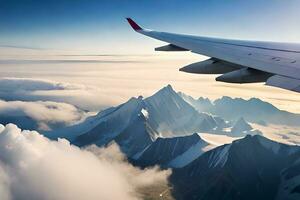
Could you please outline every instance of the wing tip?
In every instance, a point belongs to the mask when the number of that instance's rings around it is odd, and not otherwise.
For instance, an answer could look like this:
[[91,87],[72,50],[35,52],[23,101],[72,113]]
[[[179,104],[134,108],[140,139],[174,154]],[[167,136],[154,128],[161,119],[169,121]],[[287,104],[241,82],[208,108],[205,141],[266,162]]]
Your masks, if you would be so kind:
[[144,30],[135,22],[135,21],[130,18],[126,18],[126,19],[132,28],[136,31]]

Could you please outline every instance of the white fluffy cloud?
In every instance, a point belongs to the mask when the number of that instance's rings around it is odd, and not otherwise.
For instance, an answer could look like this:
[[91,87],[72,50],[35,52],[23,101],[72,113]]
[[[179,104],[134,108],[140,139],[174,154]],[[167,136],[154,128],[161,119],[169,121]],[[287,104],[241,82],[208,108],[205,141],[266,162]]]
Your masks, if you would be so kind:
[[160,181],[165,181],[170,172],[156,169],[141,170],[133,167],[125,161],[123,156],[115,145],[113,145],[105,149],[100,149],[94,146],[84,150],[71,145],[65,140],[52,141],[44,137],[37,132],[33,131],[22,131],[14,125],[10,124],[5,127],[0,124],[0,200],[31,200],[35,199],[44,200],[69,200],[73,199],[80,200],[107,199],[105,200],[116,199],[139,199],[137,192],[139,187],[148,186],[155,183],[156,184]]
[[[38,129],[41,130],[48,130],[51,126],[62,125],[70,125],[82,120],[86,117],[86,113],[72,105],[64,103],[61,103],[46,101],[27,102],[23,101],[6,101],[0,100],[0,116],[7,117],[14,117],[12,118],[22,117],[22,116],[31,118],[34,122],[28,122],[31,123],[37,123]],[[23,120],[19,123],[25,123]]]

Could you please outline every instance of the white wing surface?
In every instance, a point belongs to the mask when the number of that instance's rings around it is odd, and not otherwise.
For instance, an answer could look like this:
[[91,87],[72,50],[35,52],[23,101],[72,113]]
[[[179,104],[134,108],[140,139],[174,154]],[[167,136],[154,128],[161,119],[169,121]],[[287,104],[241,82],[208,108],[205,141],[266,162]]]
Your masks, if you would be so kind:
[[127,18],[128,22],[135,31],[146,36],[169,43],[168,45],[161,47],[155,49],[159,51],[189,51],[210,57],[211,59],[186,66],[180,69],[180,71],[203,74],[224,74],[215,79],[219,81],[234,83],[243,83],[264,82],[268,85],[290,90],[297,92],[300,92],[300,44],[286,43],[266,42],[235,40],[213,38],[178,34],[154,31],[142,28],[131,19]]

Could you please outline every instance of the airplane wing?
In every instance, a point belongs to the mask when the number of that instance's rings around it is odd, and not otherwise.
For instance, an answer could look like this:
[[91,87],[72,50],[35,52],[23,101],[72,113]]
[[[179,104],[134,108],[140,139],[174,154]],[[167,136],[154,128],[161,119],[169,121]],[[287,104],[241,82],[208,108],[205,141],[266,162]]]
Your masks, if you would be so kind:
[[169,43],[170,44],[154,49],[157,51],[188,51],[207,56],[212,58],[207,60],[191,64],[180,69],[180,71],[203,74],[223,74],[215,79],[218,81],[233,83],[247,83],[264,82],[268,85],[285,89],[297,92],[300,92],[300,44],[268,42],[248,41],[224,39],[204,37],[161,32],[145,29],[141,27],[131,19],[127,18],[128,22],[135,31],[146,36]]

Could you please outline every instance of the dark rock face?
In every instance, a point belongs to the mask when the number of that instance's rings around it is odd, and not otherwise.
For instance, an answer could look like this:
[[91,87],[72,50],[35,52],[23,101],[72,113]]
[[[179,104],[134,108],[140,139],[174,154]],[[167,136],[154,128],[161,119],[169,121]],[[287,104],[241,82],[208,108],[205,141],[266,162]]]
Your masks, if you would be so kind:
[[248,136],[229,145],[221,146],[205,153],[193,162],[180,169],[174,169],[171,180],[174,185],[174,194],[177,199],[208,199],[212,200],[217,199],[241,199],[245,200],[256,199],[275,199],[281,180],[281,171],[295,162],[296,158],[300,158],[300,154],[299,147],[290,146],[273,142],[261,136]]
[[145,120],[144,116],[140,115],[133,121],[133,123],[128,126],[121,134],[117,136],[114,140],[120,147],[123,153],[124,152],[130,158],[138,156],[137,154],[147,148],[147,147],[153,143],[151,136],[151,130],[148,130],[147,126],[148,126],[146,121]]
[[208,145],[208,143],[207,143],[201,139],[199,135],[195,133],[195,134],[188,136],[179,137],[167,138],[160,138],[156,139],[154,143],[145,150],[142,154],[136,161],[135,163],[140,166],[145,167],[149,166],[158,165],[157,164],[163,167],[168,167],[169,162],[175,158],[179,155],[183,154],[185,152],[194,145],[195,145],[199,142],[203,142],[203,145]]
[[279,187],[278,194],[278,199],[298,200],[300,197],[300,162],[299,157],[295,156],[296,162],[295,162],[290,166],[281,171],[281,183]]

